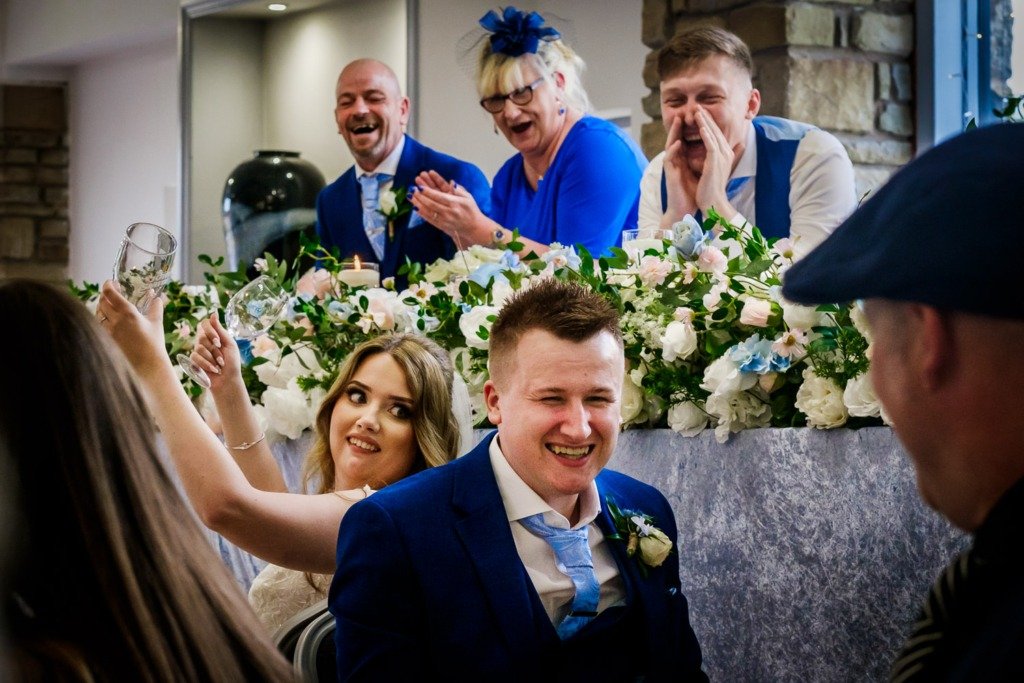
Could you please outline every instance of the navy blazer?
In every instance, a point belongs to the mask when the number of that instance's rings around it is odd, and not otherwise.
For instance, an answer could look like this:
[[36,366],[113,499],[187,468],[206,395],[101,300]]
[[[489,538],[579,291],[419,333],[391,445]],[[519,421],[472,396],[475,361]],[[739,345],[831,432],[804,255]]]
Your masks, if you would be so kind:
[[[329,609],[335,617],[339,680],[466,680],[483,681],[546,680],[553,677],[549,665],[558,656],[561,643],[519,557],[487,452],[493,433],[465,456],[444,466],[427,470],[390,486],[351,507],[342,521],[337,549],[338,568],[329,592]],[[677,554],[642,577],[635,559],[626,557],[624,542],[609,542],[625,584],[628,605],[637,610],[638,632],[621,647],[583,653],[594,670],[612,658],[628,658],[646,664],[645,681],[705,681],[699,645],[688,621],[688,606],[680,587]],[[596,479],[603,507],[597,522],[606,535],[613,531],[604,496],[612,496],[619,508],[640,510],[654,516],[659,527],[676,543],[675,516],[661,492],[623,474],[605,470]]]
[[[328,250],[337,246],[341,258],[350,258],[357,253],[363,260],[374,262],[378,260],[365,234],[359,185],[354,166],[319,192],[316,203],[318,236],[321,243]],[[428,148],[406,134],[405,144],[392,185],[393,189],[413,185],[416,177],[421,171],[434,170],[448,180],[454,180],[472,194],[481,210],[486,214],[490,206],[490,189],[486,177],[476,166]],[[380,267],[381,278],[394,277],[408,256],[410,261],[428,264],[440,258],[451,258],[455,252],[455,245],[447,235],[425,221],[409,229],[410,212],[395,222],[393,239],[385,242],[385,255]]]

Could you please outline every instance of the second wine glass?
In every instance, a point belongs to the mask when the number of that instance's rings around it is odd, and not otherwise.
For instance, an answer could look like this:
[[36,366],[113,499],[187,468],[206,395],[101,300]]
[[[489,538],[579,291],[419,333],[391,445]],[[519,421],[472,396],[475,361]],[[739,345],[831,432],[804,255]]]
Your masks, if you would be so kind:
[[[244,286],[229,299],[225,311],[225,328],[233,338],[250,341],[269,330],[284,314],[289,297],[286,291],[271,276],[261,275]],[[208,389],[211,385],[209,377],[205,371],[193,362],[187,354],[178,354],[177,359],[180,368],[194,381],[201,386]]]

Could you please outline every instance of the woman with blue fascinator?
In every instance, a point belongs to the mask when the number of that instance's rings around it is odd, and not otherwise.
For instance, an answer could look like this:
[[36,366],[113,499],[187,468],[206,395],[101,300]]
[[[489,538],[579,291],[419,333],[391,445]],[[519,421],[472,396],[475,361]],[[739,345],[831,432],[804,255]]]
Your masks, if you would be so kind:
[[500,168],[492,183],[492,210],[488,216],[482,213],[469,193],[432,171],[420,174],[412,201],[419,211],[463,247],[475,244],[499,247],[512,241],[512,229],[518,229],[526,252],[547,252],[549,244],[583,245],[595,256],[620,243],[622,231],[636,226],[640,179],[647,161],[636,142],[615,125],[590,115],[591,105],[580,79],[585,63],[562,39],[557,29],[544,25],[544,18],[536,12],[526,13],[510,6],[501,12],[489,11],[479,22],[487,33],[477,61],[476,80],[481,105],[493,118],[495,125],[518,152]]

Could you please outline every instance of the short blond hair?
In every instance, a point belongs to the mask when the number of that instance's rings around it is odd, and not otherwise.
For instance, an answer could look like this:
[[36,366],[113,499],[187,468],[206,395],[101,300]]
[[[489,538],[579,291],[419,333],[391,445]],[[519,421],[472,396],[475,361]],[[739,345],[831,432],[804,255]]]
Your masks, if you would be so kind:
[[664,80],[710,57],[721,55],[726,57],[749,75],[753,75],[753,64],[749,48],[738,36],[724,29],[712,26],[702,26],[681,32],[675,36],[659,50],[657,57],[657,68],[659,79]]

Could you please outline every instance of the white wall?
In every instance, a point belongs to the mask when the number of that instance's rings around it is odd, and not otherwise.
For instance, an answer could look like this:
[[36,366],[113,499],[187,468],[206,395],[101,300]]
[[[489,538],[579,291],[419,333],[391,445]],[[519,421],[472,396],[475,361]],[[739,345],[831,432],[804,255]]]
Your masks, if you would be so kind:
[[68,274],[72,280],[98,282],[108,278],[119,241],[127,224],[138,221],[154,222],[179,233],[177,206],[179,187],[179,139],[177,81],[178,59],[176,38],[172,36],[148,46],[125,51],[119,55],[86,62],[75,68],[69,88],[69,129],[71,137],[69,171],[70,252]]
[[263,99],[262,58],[263,28],[261,22],[203,19],[192,22],[193,75],[192,79],[191,120],[200,123],[192,126],[190,235],[188,254],[183,254],[183,271],[191,274],[190,281],[201,282],[197,254],[224,256],[226,251],[220,205],[225,182],[234,167],[250,158],[261,142]]
[[[490,179],[505,160],[516,152],[502,136],[494,134],[492,118],[479,105],[472,73],[473,60],[460,60],[458,45],[466,34],[478,27],[478,20],[490,9],[497,9],[498,3],[481,0],[419,0],[419,138],[427,144],[458,157],[474,161]],[[584,85],[596,110],[629,107],[632,111],[632,134],[639,141],[640,124],[651,120],[642,112],[641,99],[650,92],[643,84],[641,73],[648,50],[641,42],[642,0],[521,0],[514,5],[526,11],[537,10],[557,28],[567,27],[564,37],[585,62]],[[555,16],[569,21],[564,25]]]

